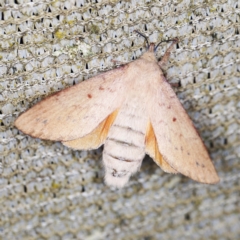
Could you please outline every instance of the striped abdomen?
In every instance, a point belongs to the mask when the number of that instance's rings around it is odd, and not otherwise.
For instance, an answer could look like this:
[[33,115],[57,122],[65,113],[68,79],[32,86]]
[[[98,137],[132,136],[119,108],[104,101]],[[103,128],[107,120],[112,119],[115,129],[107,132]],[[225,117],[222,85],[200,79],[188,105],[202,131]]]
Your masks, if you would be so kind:
[[122,106],[114,122],[109,131],[107,138],[105,142],[103,156],[103,161],[105,168],[105,180],[108,185],[119,187],[123,187],[128,181],[131,175],[138,171],[141,165],[143,159],[145,155],[145,138],[147,122],[147,119],[144,115],[144,110],[143,106],[139,106],[136,98],[136,101],[131,100],[131,106],[129,102],[127,102]]

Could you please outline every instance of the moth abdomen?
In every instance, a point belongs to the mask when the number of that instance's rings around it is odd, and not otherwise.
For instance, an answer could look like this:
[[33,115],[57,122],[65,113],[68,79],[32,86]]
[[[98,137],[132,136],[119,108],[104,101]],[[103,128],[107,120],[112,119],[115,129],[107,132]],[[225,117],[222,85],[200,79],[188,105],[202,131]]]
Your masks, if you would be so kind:
[[105,151],[103,153],[103,162],[105,170],[105,181],[107,185],[112,186],[119,188],[121,188],[126,185],[129,180],[130,177],[141,168],[142,159],[132,160],[134,159],[126,159],[122,157],[118,156],[114,156],[109,154]]
[[[110,137],[106,139],[104,148],[103,157],[103,161],[105,168],[106,172],[105,179],[107,184],[112,186],[121,187],[125,185],[128,181],[131,175],[139,170],[144,156],[145,154],[145,150],[143,146],[139,146],[134,143],[125,142],[121,140],[116,140],[118,139]],[[115,178],[115,181],[112,179]]]
[[[120,110],[113,124],[110,128],[108,135],[105,142],[103,156],[103,161],[105,168],[105,182],[109,185],[114,186],[120,188],[124,186],[128,181],[131,175],[132,175],[140,169],[142,161],[145,155],[145,136],[147,121],[144,117],[140,118],[138,117],[143,109],[136,108],[129,103],[127,101]],[[136,118],[138,123],[135,124]]]

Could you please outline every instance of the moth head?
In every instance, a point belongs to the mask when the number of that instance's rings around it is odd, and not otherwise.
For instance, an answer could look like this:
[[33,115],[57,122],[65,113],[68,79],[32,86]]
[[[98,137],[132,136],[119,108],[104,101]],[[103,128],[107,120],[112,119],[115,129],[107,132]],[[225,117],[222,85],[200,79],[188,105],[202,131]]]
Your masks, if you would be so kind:
[[150,43],[148,46],[148,52],[153,52],[154,54],[155,50],[155,43]]
[[148,51],[142,55],[142,59],[143,58],[150,61],[157,61],[157,60],[154,53],[156,52],[158,47],[159,47],[161,43],[166,42],[176,42],[174,43],[178,42],[178,39],[176,38],[169,40],[160,41],[160,42],[155,45],[155,43],[150,43],[149,45],[148,38],[148,37],[137,30],[133,30],[141,36],[146,40],[147,48]]
[[150,43],[148,46],[148,51],[143,54],[140,58],[142,58],[146,60],[151,61],[157,62],[157,60],[155,54],[155,45],[154,43]]

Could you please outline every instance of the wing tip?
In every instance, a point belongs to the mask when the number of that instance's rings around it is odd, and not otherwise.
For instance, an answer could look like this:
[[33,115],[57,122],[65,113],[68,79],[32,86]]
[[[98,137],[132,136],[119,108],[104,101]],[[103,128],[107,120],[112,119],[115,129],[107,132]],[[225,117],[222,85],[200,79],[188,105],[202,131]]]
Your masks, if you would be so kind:
[[[39,138],[45,140],[52,140],[47,136],[46,135],[43,131],[36,131],[36,129],[30,128],[26,124],[22,122],[21,116],[17,118],[14,123],[14,126],[24,134],[34,138]],[[56,140],[54,141],[58,141],[60,140]]]
[[191,175],[187,175],[183,174],[186,176],[194,180],[195,181],[206,184],[216,184],[220,182],[220,179],[217,173],[214,168],[214,171],[211,171],[202,175],[197,175],[195,176]]
[[[21,113],[14,122],[14,126],[19,130],[25,134],[33,137],[32,134],[33,130],[29,128],[29,125],[27,123],[26,117],[24,116],[27,111],[22,113]],[[24,120],[25,118],[25,122]]]
[[218,175],[217,176],[217,172],[213,177],[212,175],[210,179],[203,182],[204,183],[209,184],[213,185],[211,184],[216,184],[220,182],[220,179]]
[[30,135],[24,126],[25,126],[25,125],[21,123],[21,119],[22,121],[21,116],[21,114],[14,122],[14,127],[15,127],[19,130],[25,134]]

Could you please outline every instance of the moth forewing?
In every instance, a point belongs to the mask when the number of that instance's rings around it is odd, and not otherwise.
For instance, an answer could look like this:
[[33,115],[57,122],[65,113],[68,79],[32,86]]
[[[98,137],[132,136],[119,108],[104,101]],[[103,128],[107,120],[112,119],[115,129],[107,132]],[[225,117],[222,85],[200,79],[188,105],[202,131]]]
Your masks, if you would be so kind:
[[15,122],[15,126],[23,132],[31,136],[39,138],[57,141],[68,141],[83,137],[90,133],[120,106],[124,98],[124,94],[126,85],[125,83],[127,74],[127,66],[123,66],[103,73],[85,81],[56,93],[46,98],[19,116]]
[[173,168],[179,172],[199,182],[212,184],[218,182],[219,178],[212,163],[208,153],[192,122],[176,96],[170,85],[163,79],[156,83],[155,89],[153,89],[153,97],[151,103],[150,118],[157,141],[160,153],[161,153],[165,161]]

